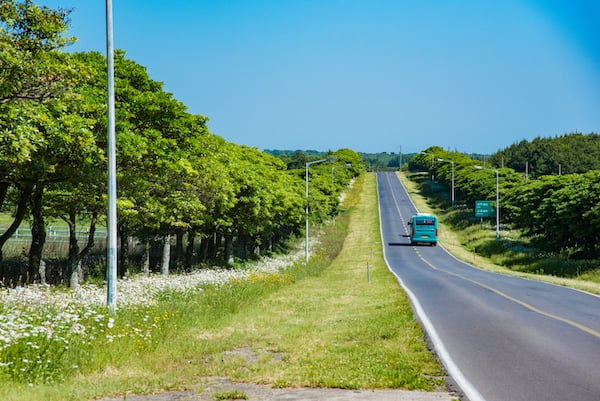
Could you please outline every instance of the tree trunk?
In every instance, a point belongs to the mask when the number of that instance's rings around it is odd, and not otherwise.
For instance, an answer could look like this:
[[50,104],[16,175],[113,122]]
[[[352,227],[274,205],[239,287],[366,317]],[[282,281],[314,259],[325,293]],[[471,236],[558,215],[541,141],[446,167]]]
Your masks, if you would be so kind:
[[193,230],[189,230],[188,232],[186,249],[185,256],[185,265],[184,265],[186,270],[190,270],[192,266],[193,262],[194,250],[194,245],[196,234],[197,233]]
[[184,236],[184,231],[182,230],[177,230],[176,236],[175,255],[175,265],[177,269],[180,269],[184,264],[184,248],[183,244]]
[[231,265],[234,263],[233,244],[233,237],[230,233],[224,237],[224,262],[229,265]]
[[243,234],[238,234],[237,241],[237,250],[236,252],[238,257],[244,260],[247,258],[246,248],[246,236]]
[[271,236],[270,236],[263,238],[263,239],[262,243],[265,244],[264,249],[264,251],[267,251],[272,252],[274,247],[273,246],[273,237]]
[[46,236],[45,224],[42,209],[44,187],[42,184],[38,184],[33,192],[30,203],[32,217],[31,234],[32,235],[29,253],[28,273],[27,271],[28,278],[27,281],[31,283],[39,281],[40,277],[40,263],[45,242]]
[[77,240],[76,233],[76,214],[74,210],[70,210],[69,214],[67,219],[64,219],[69,227],[69,246],[67,262],[67,268],[69,283],[70,287],[74,289],[79,285],[78,266],[79,245]]
[[149,239],[146,239],[144,243],[143,257],[142,260],[143,260],[142,265],[142,273],[146,276],[150,274],[150,256],[151,244]]
[[[0,182],[0,210],[1,210],[7,195],[10,184],[7,182]],[[5,280],[5,273],[3,263],[2,264],[3,259],[2,246],[0,246],[0,282]]]
[[62,218],[69,225],[69,246],[67,262],[67,276],[69,280],[69,286],[73,289],[77,288],[80,282],[84,277],[82,264],[82,260],[94,246],[94,238],[98,214],[97,212],[93,212],[91,217],[87,241],[83,249],[80,248],[77,237],[77,215],[75,210],[71,210],[67,218]]
[[118,268],[118,273],[121,278],[128,276],[129,272],[129,238],[128,234],[129,232],[128,227],[124,224],[120,224],[119,226],[120,248]]
[[216,235],[215,233],[215,248],[214,250],[215,252],[212,259],[217,260],[220,254],[220,252],[222,252],[223,241],[223,237],[221,233],[217,233]]
[[33,184],[28,184],[20,189],[20,193],[15,214],[13,221],[6,231],[0,236],[0,280],[4,280],[7,276],[7,272],[5,270],[2,257],[3,255],[2,248],[8,240],[15,232],[17,230],[23,219],[27,210],[28,201],[33,191]]
[[201,239],[199,250],[199,261],[202,262],[206,262],[207,258],[208,250],[208,241],[209,241],[211,237],[205,237]]
[[74,280],[73,276],[78,274],[77,271],[77,266],[79,250],[79,246],[76,235],[76,215],[74,209],[69,212],[68,218],[65,220],[69,227],[69,246],[67,262],[68,273],[67,277],[68,277],[71,288],[75,288],[79,285],[78,279],[78,275]]
[[168,233],[163,239],[163,250],[162,254],[161,273],[163,275],[167,275],[169,274],[170,252],[170,241],[171,237]]
[[253,255],[257,256],[261,254],[261,246],[259,242],[255,240],[253,242],[253,247],[252,251]]
[[7,195],[10,184],[7,182],[0,182],[0,209],[1,209],[3,205]]
[[207,240],[207,259],[213,261],[211,260],[215,260],[216,256],[216,234],[213,233],[213,234],[208,237]]
[[275,232],[271,238],[271,245],[273,251],[281,242],[282,240],[282,233],[280,232]]
[[70,267],[69,265],[70,272],[70,276],[69,285],[71,289],[75,289],[79,286],[80,278],[81,280],[81,275],[82,265],[81,260],[77,261],[70,261]]
[[39,274],[40,276],[40,283],[42,284],[46,284],[46,264],[44,260],[42,259],[40,262]]

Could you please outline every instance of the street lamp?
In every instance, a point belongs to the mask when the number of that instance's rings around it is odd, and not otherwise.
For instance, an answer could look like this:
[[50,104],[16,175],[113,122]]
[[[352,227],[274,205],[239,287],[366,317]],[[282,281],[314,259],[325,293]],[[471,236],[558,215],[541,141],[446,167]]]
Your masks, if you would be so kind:
[[432,169],[434,166],[434,153],[430,153],[422,151],[421,150],[420,154],[427,155],[431,155],[432,160],[431,165]]
[[452,208],[454,208],[455,204],[455,167],[454,161],[450,160],[447,160],[439,158],[437,160],[441,162],[447,162],[451,163],[452,170],[451,187],[451,200]]
[[402,146],[400,146],[399,149],[400,150],[399,153],[399,171],[402,171]]
[[431,178],[431,189],[433,193],[434,187],[434,179],[435,179],[433,171],[434,165],[434,153],[430,153],[422,151],[421,150],[420,154],[427,155],[431,155],[432,160],[431,163],[431,171],[432,169]]
[[499,212],[500,208],[499,197],[499,171],[496,169],[485,168],[477,165],[478,166],[474,166],[474,169],[481,170],[487,170],[494,171],[496,175],[496,240],[500,239],[499,238]]
[[330,157],[330,158],[307,162],[305,164],[306,171],[305,172],[305,194],[306,200],[305,213],[306,217],[305,238],[305,259],[308,263],[309,255],[309,195],[309,165],[325,162],[329,162],[336,161],[338,157]]
[[339,168],[350,167],[351,165],[351,163],[346,163],[346,164],[338,166],[336,166],[332,167],[331,172],[331,180],[332,186],[334,183],[334,169]]

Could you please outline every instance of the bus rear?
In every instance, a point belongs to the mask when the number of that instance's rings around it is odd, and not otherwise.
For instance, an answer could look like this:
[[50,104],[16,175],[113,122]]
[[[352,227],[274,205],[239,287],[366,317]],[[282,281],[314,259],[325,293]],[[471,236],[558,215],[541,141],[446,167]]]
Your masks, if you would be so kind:
[[411,217],[408,223],[410,230],[410,239],[411,245],[415,245],[419,243],[429,244],[433,246],[437,245],[438,226],[438,222],[435,216],[424,214],[418,214]]

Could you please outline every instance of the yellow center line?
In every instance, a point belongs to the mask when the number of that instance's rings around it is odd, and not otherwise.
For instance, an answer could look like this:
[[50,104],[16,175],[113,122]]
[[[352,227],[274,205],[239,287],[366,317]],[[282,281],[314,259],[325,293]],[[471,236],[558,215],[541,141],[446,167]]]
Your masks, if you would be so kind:
[[[437,267],[423,257],[417,248],[414,245],[413,248],[420,259],[433,270],[443,272],[474,284],[491,291],[498,295],[519,305],[529,310],[544,316],[563,322],[587,333],[595,337],[600,338],[600,332],[579,323],[573,321],[542,310],[528,303],[511,296],[502,291],[488,285],[461,275]],[[404,220],[400,211],[398,202],[393,191],[391,191],[398,214],[403,224],[404,224]],[[391,185],[388,178],[388,182],[391,190]]]
[[438,271],[451,275],[474,284],[491,291],[504,298],[520,305],[527,309],[542,315],[565,323],[579,329],[600,339],[600,332],[579,323],[573,321],[542,310],[528,303],[507,294],[506,293],[488,285],[461,275],[437,267],[422,256],[417,250],[417,254],[421,260],[431,268]]

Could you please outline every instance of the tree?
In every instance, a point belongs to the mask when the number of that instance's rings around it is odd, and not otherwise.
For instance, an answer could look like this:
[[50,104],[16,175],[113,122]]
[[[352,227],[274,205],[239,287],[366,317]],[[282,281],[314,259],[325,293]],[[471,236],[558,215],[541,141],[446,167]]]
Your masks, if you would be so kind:
[[29,153],[29,158],[15,163],[6,163],[5,167],[12,164],[12,170],[4,172],[5,182],[12,187],[15,192],[19,193],[19,200],[16,205],[15,218],[9,230],[0,237],[0,248],[24,219],[28,205],[31,209],[32,221],[32,243],[30,248],[29,279],[36,280],[44,241],[45,227],[42,211],[44,191],[48,187],[60,182],[68,181],[75,171],[90,163],[97,167],[96,162],[100,156],[94,134],[89,128],[90,121],[80,116],[70,108],[79,101],[76,96],[65,95],[60,98],[42,103],[20,104],[18,115],[21,119],[15,127],[17,131],[24,130],[35,134],[35,145]]
[[[2,138],[0,145],[0,207],[2,207],[10,190],[18,193],[13,223],[0,238],[0,275],[4,278],[6,273],[2,267],[2,249],[5,243],[18,227],[26,213],[29,198],[33,195],[31,206],[35,208],[32,212],[34,219],[33,230],[34,238],[32,242],[33,256],[30,260],[30,278],[35,276],[36,264],[43,242],[43,220],[40,211],[45,184],[51,180],[55,165],[52,154],[56,149],[47,147],[52,141],[46,134],[55,135],[46,103],[55,101],[59,95],[72,85],[78,74],[66,55],[57,51],[72,40],[62,36],[66,30],[68,11],[40,7],[27,0],[22,2],[3,0],[0,4],[0,81],[0,131]],[[39,157],[43,154],[50,157]]]
[[63,36],[68,27],[70,10],[54,10],[34,4],[32,0],[26,0],[21,2],[13,0],[0,0],[0,51],[3,55],[0,59],[0,103],[18,102],[28,100],[43,100],[55,98],[59,94],[71,87],[70,78],[76,77],[77,73],[69,65],[60,62],[64,55],[56,51],[73,42],[74,38],[67,38]]
[[546,250],[556,252],[569,249],[573,252],[579,250],[589,257],[596,257],[598,252],[600,221],[598,217],[598,200],[600,196],[600,174],[597,170],[584,174],[576,174],[560,176],[544,176],[537,180],[531,180],[519,186],[515,186],[506,196],[506,208],[512,224],[534,239],[537,245]]
[[500,151],[491,156],[490,161],[496,165],[504,165],[522,173],[527,170],[529,178],[537,178],[543,175],[560,174],[584,173],[588,171],[600,169],[600,135],[593,133],[586,135],[579,133],[573,133],[551,138],[536,137],[531,142],[523,140]]

